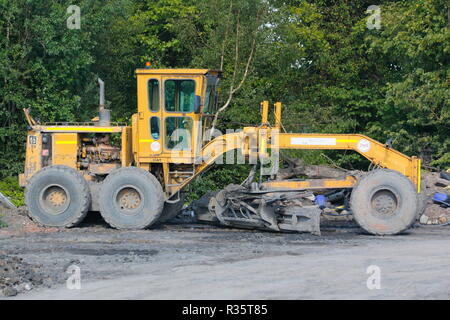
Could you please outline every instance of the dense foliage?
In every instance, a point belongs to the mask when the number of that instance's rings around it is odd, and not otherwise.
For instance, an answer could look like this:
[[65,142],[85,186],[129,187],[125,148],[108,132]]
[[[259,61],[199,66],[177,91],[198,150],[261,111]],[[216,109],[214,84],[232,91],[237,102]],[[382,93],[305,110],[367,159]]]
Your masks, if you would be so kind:
[[19,186],[17,179],[13,177],[8,177],[0,181],[0,189],[3,195],[9,198],[10,201],[15,205],[19,207],[24,205],[23,193],[23,189]]
[[[225,77],[222,83],[221,104],[230,103],[219,118],[218,129],[235,128],[259,122],[259,101],[266,100],[284,102],[283,125],[290,132],[363,133],[381,141],[391,138],[395,148],[409,155],[420,155],[425,148],[432,151],[431,166],[450,167],[450,26],[448,0],[378,1],[381,11],[381,29],[367,27],[368,9],[373,1],[292,0],[109,0],[48,1],[42,0],[0,0],[0,141],[0,178],[17,175],[22,169],[24,157],[24,139],[27,127],[21,109],[31,107],[33,116],[44,121],[71,120],[87,120],[95,114],[97,99],[96,77],[100,76],[106,83],[107,101],[116,120],[127,121],[136,108],[136,91],[134,69],[150,59],[155,67],[201,67],[224,70]],[[221,167],[209,172],[196,186],[201,190],[209,190],[241,178],[246,172],[240,167]],[[365,164],[357,154],[328,152],[338,165],[359,167]],[[68,29],[65,22],[70,15],[66,9],[74,3],[81,8],[81,29]],[[298,153],[312,162],[327,162],[320,152]]]

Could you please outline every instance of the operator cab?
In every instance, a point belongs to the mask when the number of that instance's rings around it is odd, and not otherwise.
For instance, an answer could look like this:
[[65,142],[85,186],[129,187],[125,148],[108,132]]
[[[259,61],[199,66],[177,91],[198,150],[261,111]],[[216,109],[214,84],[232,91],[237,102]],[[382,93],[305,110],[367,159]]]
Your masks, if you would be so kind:
[[137,144],[138,156],[141,162],[184,163],[193,163],[195,158],[199,156],[205,140],[205,133],[211,126],[214,115],[217,110],[217,87],[222,72],[205,69],[152,69],[148,67],[136,70],[137,78],[137,101],[138,105],[137,124]]

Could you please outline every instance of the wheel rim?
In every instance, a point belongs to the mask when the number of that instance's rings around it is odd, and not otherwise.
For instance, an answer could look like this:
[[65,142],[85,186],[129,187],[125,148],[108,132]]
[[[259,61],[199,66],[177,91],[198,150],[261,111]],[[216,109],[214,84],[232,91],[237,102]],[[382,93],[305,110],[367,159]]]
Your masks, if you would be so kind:
[[114,198],[116,206],[118,207],[121,213],[128,214],[135,214],[140,208],[143,204],[143,198],[142,194],[140,190],[134,186],[127,185],[121,188],[117,191]]
[[391,190],[387,189],[381,189],[375,192],[374,192],[371,198],[371,204],[372,214],[377,217],[382,218],[387,218],[391,217],[395,215],[399,204],[399,198],[396,193]]
[[40,194],[39,201],[41,206],[45,212],[53,215],[57,215],[61,214],[69,207],[70,201],[70,195],[64,187],[60,185],[50,185],[43,189]]

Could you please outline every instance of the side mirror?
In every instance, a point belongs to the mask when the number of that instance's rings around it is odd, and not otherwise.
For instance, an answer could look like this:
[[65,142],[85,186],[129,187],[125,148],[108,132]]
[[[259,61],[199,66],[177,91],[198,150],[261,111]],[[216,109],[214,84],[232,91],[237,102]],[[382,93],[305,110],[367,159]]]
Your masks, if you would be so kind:
[[196,94],[194,101],[194,112],[195,114],[199,114],[201,111],[201,97],[197,95]]

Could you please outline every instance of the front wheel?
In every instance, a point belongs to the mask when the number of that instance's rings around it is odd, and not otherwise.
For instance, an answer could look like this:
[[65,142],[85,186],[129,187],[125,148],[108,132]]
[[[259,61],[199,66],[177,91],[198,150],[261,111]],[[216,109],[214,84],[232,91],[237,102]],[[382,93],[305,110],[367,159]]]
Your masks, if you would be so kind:
[[418,200],[416,191],[412,182],[405,176],[396,171],[384,169],[380,169],[371,172],[360,179],[353,189],[350,201],[351,208],[355,219],[360,226],[368,232],[377,235],[390,235],[399,233],[411,227],[417,218],[418,206]]
[[110,226],[119,229],[143,229],[150,226],[156,222],[160,216],[164,205],[164,196],[162,188],[158,180],[149,172],[143,169],[134,167],[127,167],[118,169],[109,174],[103,182],[100,191],[99,203],[101,215]]

